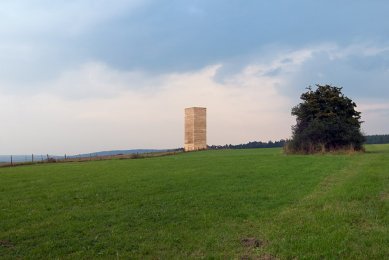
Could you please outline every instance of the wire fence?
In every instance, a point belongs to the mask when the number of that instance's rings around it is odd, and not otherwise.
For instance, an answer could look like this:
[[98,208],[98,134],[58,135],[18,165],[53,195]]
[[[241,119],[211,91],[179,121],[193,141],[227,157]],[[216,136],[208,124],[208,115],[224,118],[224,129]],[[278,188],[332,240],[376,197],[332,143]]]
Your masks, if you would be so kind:
[[154,157],[164,156],[169,155],[174,155],[182,152],[182,149],[174,149],[168,150],[155,152],[133,153],[129,153],[121,154],[123,153],[113,154],[102,154],[96,153],[73,155],[69,156],[65,154],[64,156],[52,155],[47,154],[45,155],[37,155],[33,154],[29,155],[0,155],[0,167],[15,166],[21,165],[36,164],[44,163],[67,162],[79,162],[97,160],[122,159],[136,159]]
[[37,155],[31,154],[33,155],[10,155],[0,156],[0,162],[3,163],[8,163],[15,162],[13,163],[30,162],[34,162],[47,160],[54,157],[59,159],[59,157],[58,156],[46,155]]
[[57,162],[57,161],[80,160],[90,159],[94,158],[95,159],[99,157],[97,154],[94,154],[90,153],[92,154],[69,155],[71,156],[66,155],[66,154],[62,156],[46,154],[45,155],[41,154],[21,155],[0,155],[0,165],[6,165],[34,163]]

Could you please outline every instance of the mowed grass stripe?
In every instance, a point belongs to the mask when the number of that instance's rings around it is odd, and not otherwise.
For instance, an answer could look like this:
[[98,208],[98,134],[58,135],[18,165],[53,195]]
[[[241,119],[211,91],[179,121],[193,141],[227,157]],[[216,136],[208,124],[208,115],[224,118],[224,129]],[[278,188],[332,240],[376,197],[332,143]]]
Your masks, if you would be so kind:
[[[383,243],[387,242],[388,225],[387,212],[388,203],[385,193],[388,187],[388,146],[370,146],[371,153],[350,155],[286,156],[278,149],[229,150],[196,152],[167,157],[133,160],[119,160],[43,165],[0,169],[0,240],[9,242],[12,246],[0,246],[0,257],[8,258],[21,257],[42,258],[46,257],[75,258],[113,257],[126,258],[233,258],[272,255],[280,258],[303,257],[342,257],[363,258],[370,255],[378,258],[389,254]],[[248,248],[241,244],[241,239],[254,237],[264,242],[259,248]],[[355,219],[361,219],[364,225],[374,227],[374,232],[357,226]],[[361,249],[356,248],[355,244],[361,244]]]

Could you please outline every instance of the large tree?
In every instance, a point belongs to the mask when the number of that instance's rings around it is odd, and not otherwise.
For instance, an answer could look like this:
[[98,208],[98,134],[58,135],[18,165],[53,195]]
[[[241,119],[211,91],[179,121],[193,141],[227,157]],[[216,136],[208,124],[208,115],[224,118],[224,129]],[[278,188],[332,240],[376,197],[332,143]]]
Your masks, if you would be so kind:
[[303,93],[300,98],[303,102],[292,108],[292,115],[296,117],[296,125],[292,127],[293,134],[291,139],[286,146],[286,150],[290,152],[306,153],[323,152],[341,150],[363,150],[364,137],[361,132],[360,128],[361,124],[361,113],[355,110],[356,104],[342,93],[342,88],[329,85],[317,85],[316,91],[309,87],[307,88],[307,92]]

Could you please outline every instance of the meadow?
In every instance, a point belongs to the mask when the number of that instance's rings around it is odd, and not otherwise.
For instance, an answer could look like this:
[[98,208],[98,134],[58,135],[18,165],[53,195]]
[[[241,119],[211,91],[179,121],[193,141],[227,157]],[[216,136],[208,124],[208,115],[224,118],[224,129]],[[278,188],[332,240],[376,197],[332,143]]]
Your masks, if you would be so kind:
[[185,153],[170,156],[140,159],[123,159],[83,162],[60,163],[0,168],[0,259],[28,258],[45,259],[49,258],[74,259],[114,258],[121,259],[288,259],[389,259],[389,145],[368,145],[366,153],[314,155],[284,155],[281,149],[257,149],[208,151]]

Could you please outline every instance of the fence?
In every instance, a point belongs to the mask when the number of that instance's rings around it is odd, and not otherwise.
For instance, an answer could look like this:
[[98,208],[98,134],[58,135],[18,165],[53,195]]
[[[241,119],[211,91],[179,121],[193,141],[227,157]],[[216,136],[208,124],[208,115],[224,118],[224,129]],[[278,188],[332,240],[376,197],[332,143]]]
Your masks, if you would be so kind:
[[32,155],[0,155],[0,165],[10,165],[19,164],[38,163],[62,161],[73,160],[82,160],[94,158],[99,157],[95,154],[89,154],[75,155],[67,156],[66,154],[63,156],[54,155],[46,154],[45,155],[39,154],[40,155],[34,154],[30,154]]
[[170,155],[175,155],[184,151],[181,149],[173,149],[171,150],[163,150],[154,152],[132,153],[105,154],[97,153],[83,154],[67,156],[66,153],[64,156],[50,155],[49,154],[43,155],[37,155],[33,154],[29,155],[12,155],[0,156],[0,167],[15,166],[19,165],[44,163],[65,162],[79,162],[97,160],[122,159],[135,159],[144,158],[165,156]]

